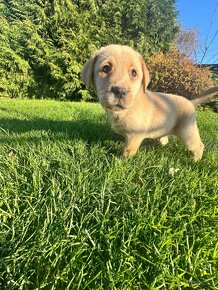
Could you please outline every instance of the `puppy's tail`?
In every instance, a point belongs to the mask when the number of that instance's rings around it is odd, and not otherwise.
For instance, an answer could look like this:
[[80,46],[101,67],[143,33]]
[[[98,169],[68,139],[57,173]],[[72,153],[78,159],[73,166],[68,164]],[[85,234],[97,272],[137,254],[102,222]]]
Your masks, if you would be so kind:
[[218,94],[218,86],[213,86],[215,87],[212,87],[202,92],[197,96],[193,99],[192,98],[191,103],[195,106],[197,106],[204,102],[209,98],[216,94]]

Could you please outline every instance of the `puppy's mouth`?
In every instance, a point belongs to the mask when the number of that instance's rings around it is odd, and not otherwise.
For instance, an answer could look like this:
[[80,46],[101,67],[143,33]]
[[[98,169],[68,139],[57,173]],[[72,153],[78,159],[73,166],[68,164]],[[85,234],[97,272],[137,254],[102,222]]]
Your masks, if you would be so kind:
[[131,94],[126,90],[125,89],[125,93],[116,92],[116,91],[111,89],[111,90],[108,91],[104,93],[104,94],[100,99],[100,101],[101,105],[107,109],[114,111],[119,111],[127,109],[131,106],[132,100]]
[[101,103],[103,106],[104,107],[107,109],[114,111],[119,111],[124,110],[129,108],[129,106],[118,101],[117,103],[115,102],[106,102],[102,103],[101,101]]
[[120,109],[126,109],[128,108],[120,104],[117,104],[114,106]]
[[115,105],[117,106],[113,106],[112,108],[106,108],[112,111],[117,112],[123,111],[127,109],[129,109],[120,105]]

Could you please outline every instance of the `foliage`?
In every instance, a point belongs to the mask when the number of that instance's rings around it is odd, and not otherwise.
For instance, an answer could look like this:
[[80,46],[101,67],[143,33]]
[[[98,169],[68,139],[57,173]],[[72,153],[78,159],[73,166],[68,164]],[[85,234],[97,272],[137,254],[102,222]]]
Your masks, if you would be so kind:
[[115,290],[150,289],[218,289],[217,215],[218,193],[218,153],[217,149],[218,115],[207,111],[198,113],[200,129],[206,148],[203,158],[200,162],[194,163],[179,141],[172,139],[164,149],[152,142],[146,141],[135,158],[119,159],[119,153],[123,144],[112,133],[105,119],[103,111],[98,104],[61,102],[44,100],[1,100],[0,159],[0,253],[0,288],[5,290],[42,289],[60,290],[65,289]]
[[29,64],[19,52],[20,48],[19,43],[19,26],[16,22],[10,25],[7,20],[0,16],[0,41],[1,45],[0,50],[0,93],[4,95],[8,95],[13,98],[19,96],[17,95],[27,96],[29,88],[33,85],[33,81],[30,76],[29,73],[31,69]]
[[[79,76],[84,53],[84,47],[87,42],[87,35],[84,31],[88,28],[86,23],[87,17],[86,13],[78,13],[77,6],[70,1],[53,2],[48,1],[30,4],[22,1],[22,5],[18,8],[18,1],[10,1],[10,5],[7,9],[7,13],[5,13],[9,26],[13,26],[7,38],[14,40],[14,45],[10,48],[29,68],[28,72],[17,69],[14,62],[10,62],[10,68],[13,72],[15,77],[29,74],[32,79],[32,84],[26,93],[33,97],[47,97],[61,99],[68,99],[80,89],[81,83]],[[1,60],[8,54],[4,48]],[[4,75],[4,67],[1,65],[1,70]],[[3,29],[6,34],[5,25]],[[24,69],[24,64],[20,66]],[[23,96],[23,92],[19,93]],[[17,86],[18,91],[20,86]]]
[[180,24],[179,29],[176,35],[176,47],[178,48],[179,52],[186,55],[186,57],[191,57],[195,58],[197,49],[199,49],[199,45],[198,32],[196,27],[191,27],[187,29],[184,29]]
[[[216,97],[215,97],[208,102],[204,104],[203,103],[203,107],[207,107],[206,108],[208,107],[212,109],[213,111],[218,113],[218,95],[217,93]],[[216,72],[215,74],[214,72],[212,78],[215,85],[218,86],[218,73]]]
[[153,90],[181,95],[190,99],[197,95],[202,91],[212,86],[213,86],[212,76],[210,71],[206,68],[201,68],[197,66],[190,60],[186,58],[183,54],[176,52],[172,52],[165,54],[161,53],[155,54],[148,59],[148,67],[150,71],[151,79],[150,88]]
[[[64,99],[87,98],[88,94],[80,80],[79,73],[82,66],[91,54],[101,46],[111,43],[129,44],[146,56],[157,51],[168,51],[174,39],[177,27],[176,22],[175,0],[164,0],[160,2],[156,0],[138,0],[127,2],[123,0],[106,1],[82,0],[84,1],[61,0],[56,1],[40,0],[25,1],[21,0],[0,0],[1,47],[0,56],[0,74],[1,92],[11,97],[20,96],[29,96],[39,98],[48,97],[58,99]],[[168,14],[164,13],[167,8]]]

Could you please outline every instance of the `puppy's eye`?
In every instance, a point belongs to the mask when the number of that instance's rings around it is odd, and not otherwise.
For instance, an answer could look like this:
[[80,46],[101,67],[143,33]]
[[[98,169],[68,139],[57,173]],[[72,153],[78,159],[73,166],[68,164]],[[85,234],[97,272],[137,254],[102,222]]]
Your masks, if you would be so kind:
[[110,66],[108,65],[104,65],[102,69],[102,73],[103,72],[106,74],[108,74],[111,70]]
[[132,69],[130,73],[130,76],[134,78],[137,76],[137,73],[135,69]]

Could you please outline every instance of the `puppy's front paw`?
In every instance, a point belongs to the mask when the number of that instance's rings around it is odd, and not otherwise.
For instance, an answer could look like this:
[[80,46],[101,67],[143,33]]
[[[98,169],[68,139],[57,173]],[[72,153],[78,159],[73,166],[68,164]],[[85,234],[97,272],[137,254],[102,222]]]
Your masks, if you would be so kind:
[[137,149],[125,148],[124,149],[122,155],[124,157],[131,157],[135,155],[136,155],[137,151]]
[[144,138],[144,135],[136,134],[132,134],[128,136],[126,136],[126,140],[123,152],[123,156],[126,157],[131,157],[135,155],[136,155],[137,152]]

